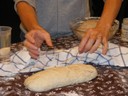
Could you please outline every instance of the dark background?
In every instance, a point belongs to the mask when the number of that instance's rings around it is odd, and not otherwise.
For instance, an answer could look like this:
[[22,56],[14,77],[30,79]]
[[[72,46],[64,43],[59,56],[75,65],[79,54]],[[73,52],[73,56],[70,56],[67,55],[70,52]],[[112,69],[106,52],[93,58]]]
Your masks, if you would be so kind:
[[12,28],[12,41],[11,42],[13,43],[20,42],[20,27],[19,29],[20,20],[14,9],[14,4],[13,0],[0,0],[0,25],[5,25],[13,27]]
[[[14,9],[14,4],[13,0],[0,0],[0,25],[7,25],[12,27],[12,41],[10,42],[15,43],[22,41],[20,39],[20,27],[19,29],[20,20],[17,14]],[[98,17],[100,16],[103,9],[104,2],[101,0],[90,0],[91,2],[91,8],[93,11],[91,12],[91,16],[98,16]],[[128,17],[128,0],[124,0],[122,4],[122,6],[118,15],[117,18],[121,23],[124,17]]]
[[[102,0],[90,0],[92,4],[91,3],[91,8],[93,11],[91,13],[92,16],[100,16],[103,9],[104,3]],[[120,21],[120,25],[122,22],[123,18],[124,18],[128,17],[128,0],[123,0],[122,5],[120,9],[119,13],[117,17],[117,21],[118,19]],[[120,26],[121,28],[121,24]]]

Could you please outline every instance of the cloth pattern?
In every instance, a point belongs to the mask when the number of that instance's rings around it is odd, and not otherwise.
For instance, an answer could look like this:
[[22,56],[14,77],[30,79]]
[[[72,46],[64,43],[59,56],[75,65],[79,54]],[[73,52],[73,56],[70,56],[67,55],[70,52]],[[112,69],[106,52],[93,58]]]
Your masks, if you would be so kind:
[[107,65],[123,67],[128,67],[128,48],[124,47],[111,43],[109,43],[109,49],[106,56],[101,54],[102,48],[102,46],[100,46],[96,52],[91,54],[87,53],[78,54],[78,46],[71,48],[67,49],[53,50],[55,49],[48,51],[40,51],[40,55],[38,59],[37,60],[31,59],[31,58],[26,48],[24,48],[21,50],[13,54],[10,58],[10,62],[6,62],[0,63],[0,76],[9,76],[17,74],[15,73],[19,73],[30,72],[37,71],[49,68],[51,67],[64,66],[71,64],[82,63],[86,64],[91,62],[97,65]]

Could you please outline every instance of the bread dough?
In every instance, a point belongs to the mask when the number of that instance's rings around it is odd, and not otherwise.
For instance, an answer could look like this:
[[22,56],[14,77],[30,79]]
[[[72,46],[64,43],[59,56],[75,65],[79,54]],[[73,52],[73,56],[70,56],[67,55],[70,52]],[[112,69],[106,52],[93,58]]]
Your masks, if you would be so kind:
[[39,92],[48,91],[48,90],[56,88],[65,86],[79,83],[86,82],[91,80],[97,76],[97,72],[96,68],[91,65],[83,64],[71,64],[73,65],[69,65],[61,67],[56,67],[47,69],[43,71],[38,72],[27,78],[24,83],[25,87],[32,91]]

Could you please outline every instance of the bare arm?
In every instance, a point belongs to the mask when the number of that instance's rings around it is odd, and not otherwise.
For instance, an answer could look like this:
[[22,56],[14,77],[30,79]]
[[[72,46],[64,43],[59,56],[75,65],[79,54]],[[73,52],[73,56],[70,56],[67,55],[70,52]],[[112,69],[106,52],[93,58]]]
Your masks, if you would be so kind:
[[28,31],[32,30],[33,29],[40,28],[39,24],[38,23],[36,13],[34,8],[26,2],[19,2],[17,5],[17,11],[19,16],[21,20],[21,22],[23,25],[27,30]]
[[103,44],[102,54],[106,54],[107,53],[108,45],[108,39],[109,31],[111,27],[113,22],[117,15],[121,5],[122,1],[123,0],[106,0],[103,12],[102,11],[102,15],[96,27],[92,29],[89,29],[85,34],[85,35],[82,40],[79,46],[79,51],[80,53],[84,52],[88,52],[92,53],[97,50],[101,43]]
[[26,40],[25,38],[24,44],[27,48],[29,52],[29,53],[31,56],[32,57],[36,59],[37,59],[38,55],[39,55],[39,51],[38,48],[40,48],[40,47],[44,41],[45,41],[47,45],[52,47],[53,46],[52,43],[51,38],[49,33],[38,24],[36,12],[34,8],[32,6],[25,2],[19,2],[17,5],[17,11],[20,18],[21,22],[27,31],[28,31],[26,35],[25,34]]
[[101,18],[98,24],[96,25],[99,26],[111,27],[113,22],[117,15],[119,11],[120,7],[122,3],[122,0],[106,0],[103,11],[101,17]]

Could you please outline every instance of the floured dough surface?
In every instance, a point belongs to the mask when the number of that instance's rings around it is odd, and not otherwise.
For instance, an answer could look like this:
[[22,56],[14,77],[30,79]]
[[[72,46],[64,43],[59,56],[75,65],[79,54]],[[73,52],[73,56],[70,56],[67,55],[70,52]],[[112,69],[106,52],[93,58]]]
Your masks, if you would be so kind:
[[25,87],[32,91],[39,92],[48,91],[48,90],[56,88],[75,84],[89,81],[93,79],[97,76],[97,72],[96,68],[91,65],[83,64],[71,64],[73,65],[69,65],[61,67],[50,68],[43,71],[38,72],[27,78],[24,83]]

